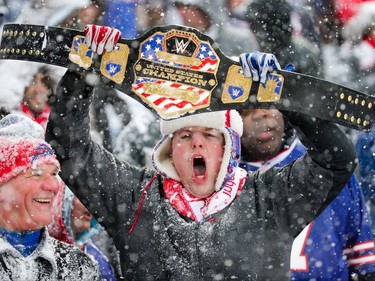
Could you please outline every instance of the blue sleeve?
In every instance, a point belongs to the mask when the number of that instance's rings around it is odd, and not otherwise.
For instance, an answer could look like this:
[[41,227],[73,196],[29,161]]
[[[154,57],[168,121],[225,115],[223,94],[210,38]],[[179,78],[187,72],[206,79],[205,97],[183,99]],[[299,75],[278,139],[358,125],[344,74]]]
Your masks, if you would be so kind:
[[302,232],[293,243],[291,263],[291,280],[307,280],[314,276],[318,280],[348,280],[348,276],[355,273],[361,276],[375,272],[375,256],[373,236],[371,230],[371,222],[369,221],[364,199],[363,194],[356,179],[353,175],[345,187],[330,205],[323,211],[321,215]]
[[347,235],[347,242],[344,249],[344,253],[346,256],[350,272],[360,274],[364,272],[375,272],[375,258],[374,243],[371,225],[362,191],[355,177],[353,176],[347,185],[351,199],[351,205],[346,207],[350,209],[348,220],[346,235]]
[[85,253],[91,257],[98,265],[102,281],[115,281],[117,280],[115,276],[114,271],[112,267],[109,262],[108,258],[90,241],[90,242],[85,245]]
[[362,132],[357,135],[357,139],[355,144],[358,155],[359,162],[358,169],[359,182],[361,183],[361,187],[366,200],[370,200],[375,205],[375,161],[374,157],[375,151],[375,126],[371,131],[367,133],[366,132]]

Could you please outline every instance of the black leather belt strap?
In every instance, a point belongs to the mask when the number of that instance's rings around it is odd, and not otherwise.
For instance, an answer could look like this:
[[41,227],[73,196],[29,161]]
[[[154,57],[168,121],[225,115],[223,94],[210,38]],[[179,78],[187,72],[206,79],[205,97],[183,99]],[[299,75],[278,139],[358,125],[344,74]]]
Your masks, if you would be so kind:
[[130,40],[120,39],[115,50],[98,57],[84,43],[84,33],[76,30],[46,26],[19,24],[5,24],[3,30],[0,47],[0,59],[21,60],[32,61],[65,67],[73,63],[101,74],[105,82],[154,110],[162,119],[169,119],[190,114],[229,109],[275,108],[282,110],[297,112],[337,123],[347,127],[359,130],[370,130],[375,116],[374,107],[375,97],[324,80],[293,72],[279,71],[268,75],[266,84],[256,83],[242,75],[239,63],[225,56],[218,48],[216,43],[209,37],[192,28],[177,26],[156,27],[137,39]]

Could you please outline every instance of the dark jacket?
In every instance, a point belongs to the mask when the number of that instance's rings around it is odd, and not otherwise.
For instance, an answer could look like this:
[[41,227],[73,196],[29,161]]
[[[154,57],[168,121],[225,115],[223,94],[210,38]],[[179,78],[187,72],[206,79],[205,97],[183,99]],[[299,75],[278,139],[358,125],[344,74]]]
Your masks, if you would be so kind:
[[[118,160],[104,149],[92,142],[89,132],[89,109],[92,87],[85,84],[81,76],[68,71],[60,83],[56,99],[53,103],[47,131],[47,138],[55,150],[61,163],[61,176],[65,182],[111,235],[120,254],[122,269],[126,280],[224,280],[235,278],[239,280],[272,280],[274,276],[267,276],[267,268],[272,262],[272,257],[264,256],[264,233],[270,229],[277,230],[281,238],[285,232],[295,237],[338,193],[350,177],[354,170],[355,151],[351,143],[335,125],[319,121],[313,122],[308,118],[289,116],[299,128],[309,135],[311,141],[303,143],[311,150],[305,157],[282,169],[271,169],[264,173],[250,173],[241,192],[232,205],[200,222],[191,221],[178,213],[166,199],[163,192],[162,177],[149,170],[136,168]],[[138,219],[132,232],[128,233],[136,219]],[[307,140],[301,134],[300,138]]]
[[313,43],[303,36],[294,34],[291,20],[293,8],[286,0],[254,0],[247,6],[246,18],[258,40],[261,51],[274,54],[277,58],[281,66],[284,67],[289,64],[293,64],[296,72],[317,77],[323,77],[322,68],[323,63],[319,47],[318,45]]

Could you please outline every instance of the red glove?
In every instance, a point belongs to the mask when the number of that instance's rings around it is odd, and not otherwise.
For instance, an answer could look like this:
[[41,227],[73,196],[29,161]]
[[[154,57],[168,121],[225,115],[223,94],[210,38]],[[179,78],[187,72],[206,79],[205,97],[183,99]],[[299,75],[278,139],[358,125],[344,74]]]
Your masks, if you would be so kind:
[[113,50],[115,45],[121,37],[121,33],[118,29],[105,26],[102,26],[89,24],[86,25],[84,30],[86,38],[86,43],[90,49],[100,55],[107,51],[109,52]]

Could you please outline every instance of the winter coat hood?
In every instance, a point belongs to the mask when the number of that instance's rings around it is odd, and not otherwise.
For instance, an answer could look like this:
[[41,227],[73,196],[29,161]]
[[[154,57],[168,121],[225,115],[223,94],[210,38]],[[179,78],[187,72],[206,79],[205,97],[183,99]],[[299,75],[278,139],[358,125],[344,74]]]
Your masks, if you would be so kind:
[[225,142],[223,159],[215,185],[217,191],[222,189],[228,180],[232,177],[236,167],[238,166],[238,160],[240,156],[240,138],[243,132],[243,127],[242,120],[238,112],[234,110],[229,110],[225,111],[221,111],[204,113],[182,117],[172,120],[161,120],[161,131],[163,138],[156,144],[152,157],[152,162],[155,169],[165,177],[180,181],[180,178],[171,160],[171,148],[173,133],[184,127],[204,125],[206,127],[216,129],[224,135]]

